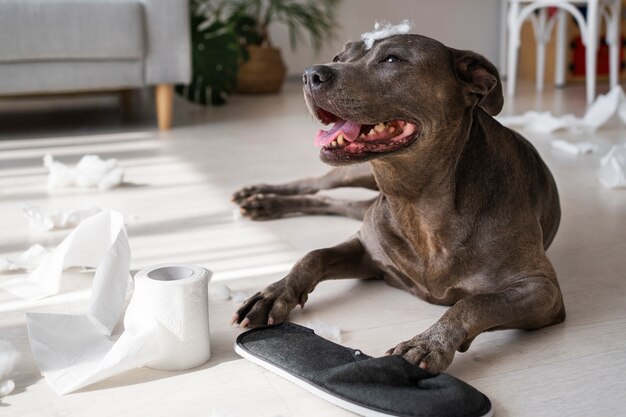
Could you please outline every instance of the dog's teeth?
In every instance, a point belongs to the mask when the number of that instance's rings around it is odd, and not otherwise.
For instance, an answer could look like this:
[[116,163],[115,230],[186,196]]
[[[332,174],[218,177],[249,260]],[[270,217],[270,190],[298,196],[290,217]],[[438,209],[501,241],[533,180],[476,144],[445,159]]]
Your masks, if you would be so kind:
[[379,133],[384,131],[386,128],[384,123],[378,123],[374,128],[375,131]]
[[388,131],[391,133],[395,133],[393,132],[397,129],[396,128],[392,126],[388,128]]
[[337,142],[336,141],[332,141],[330,145],[332,146],[330,147],[335,147],[337,146]]
[[372,136],[376,134],[376,131],[372,128],[367,134],[368,136]]
[[337,142],[339,145],[343,145],[345,143],[344,139],[344,135],[341,133],[340,133],[337,138]]

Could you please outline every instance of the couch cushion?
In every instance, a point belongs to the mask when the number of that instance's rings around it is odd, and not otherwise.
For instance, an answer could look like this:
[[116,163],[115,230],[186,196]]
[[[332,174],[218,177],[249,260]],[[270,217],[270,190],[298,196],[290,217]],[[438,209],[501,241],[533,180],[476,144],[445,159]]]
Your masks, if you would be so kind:
[[4,95],[13,95],[75,92],[101,90],[116,90],[143,86],[143,61],[124,59],[104,61],[100,60],[62,61],[40,61],[0,63],[0,98]]
[[144,56],[142,6],[138,1],[124,0],[0,0],[0,62],[7,62],[43,60],[122,59],[136,59]]

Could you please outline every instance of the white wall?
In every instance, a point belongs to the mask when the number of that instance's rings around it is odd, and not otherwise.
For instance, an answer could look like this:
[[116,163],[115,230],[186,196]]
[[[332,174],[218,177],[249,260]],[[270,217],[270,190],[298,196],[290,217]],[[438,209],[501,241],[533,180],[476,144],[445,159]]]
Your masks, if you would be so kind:
[[337,38],[326,45],[317,57],[309,45],[299,45],[296,52],[291,51],[287,31],[283,25],[274,25],[271,29],[272,42],[281,48],[290,75],[300,75],[304,68],[312,64],[328,62],[340,51],[346,41],[359,39],[361,33],[372,30],[375,20],[396,23],[408,18],[413,24],[413,32],[434,38],[449,46],[461,49],[469,49],[481,53],[496,63],[498,58],[499,0],[343,0],[337,19],[340,25]]

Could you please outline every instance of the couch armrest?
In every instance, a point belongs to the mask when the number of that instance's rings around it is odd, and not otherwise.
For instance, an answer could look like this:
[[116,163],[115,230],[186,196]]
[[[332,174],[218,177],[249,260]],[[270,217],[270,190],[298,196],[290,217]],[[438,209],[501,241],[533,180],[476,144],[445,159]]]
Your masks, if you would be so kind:
[[149,85],[164,84],[188,83],[191,77],[191,52],[189,22],[189,9],[188,0],[140,0],[145,9],[146,23],[146,32],[145,83]]

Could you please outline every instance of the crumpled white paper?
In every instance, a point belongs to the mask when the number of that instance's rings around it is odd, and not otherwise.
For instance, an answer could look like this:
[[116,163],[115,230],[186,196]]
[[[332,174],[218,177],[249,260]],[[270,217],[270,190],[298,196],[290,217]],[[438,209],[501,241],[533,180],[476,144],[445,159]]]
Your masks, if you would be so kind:
[[304,326],[309,328],[313,330],[317,335],[326,339],[339,343],[341,342],[341,329],[339,326],[318,321],[312,321],[304,324]]
[[499,122],[509,127],[524,128],[530,131],[540,133],[549,133],[566,128],[572,131],[582,131],[583,128],[581,119],[571,114],[567,114],[559,117],[553,116],[551,112],[546,112],[528,111],[521,115],[505,116],[501,116],[495,117]]
[[219,300],[227,301],[227,300],[231,299],[231,291],[229,287],[224,284],[218,283],[212,285],[209,289],[209,291],[211,295]]
[[124,172],[123,168],[119,167],[117,160],[113,158],[105,160],[96,155],[87,155],[83,156],[75,167],[71,167],[61,162],[53,160],[52,154],[43,156],[44,165],[49,171],[47,185],[49,190],[72,187],[87,188],[97,188],[101,190],[105,190],[118,186],[123,182]]
[[[98,266],[92,283],[90,307],[85,315],[27,313],[27,323],[32,352],[39,369],[53,389],[61,396],[111,376],[145,365],[164,370],[183,370],[203,364],[210,356],[208,317],[208,271],[202,268],[184,265],[166,265],[143,269],[135,275],[135,289],[124,318],[124,331],[116,340],[111,335],[123,312],[129,281],[130,250],[122,215],[117,212],[105,210],[82,222],[57,248],[49,259],[36,270],[28,288],[13,287],[12,291],[29,296],[54,293],[58,289],[63,269],[72,265]],[[34,291],[32,287],[39,287],[41,291]]]
[[573,155],[591,154],[597,151],[598,147],[590,142],[586,141],[582,142],[572,142],[564,140],[557,139],[552,141],[551,144],[552,148]]
[[11,260],[3,258],[0,258],[0,273],[8,271],[14,272],[15,271],[29,271],[37,268],[49,253],[46,248],[39,244],[34,244],[27,250],[16,260]]
[[28,205],[24,205],[23,210],[24,214],[28,220],[31,229],[37,231],[47,231],[74,228],[82,221],[101,211],[101,209],[96,207],[91,207],[69,210],[57,210],[45,211],[36,206]]
[[621,86],[614,86],[607,94],[598,96],[582,118],[577,117],[571,114],[566,114],[558,117],[549,112],[541,112],[531,111],[527,112],[522,115],[506,116],[499,116],[495,118],[504,125],[511,127],[525,128],[530,131],[541,133],[551,133],[558,130],[565,130],[576,133],[588,133],[593,132],[605,125],[616,124],[626,124],[626,95]]
[[598,177],[602,185],[608,188],[626,188],[626,144],[622,144],[620,145],[614,145],[611,149],[608,154],[601,159],[601,166]]
[[17,362],[21,356],[20,352],[15,349],[12,345],[5,341],[0,340],[0,397],[8,395],[15,389],[15,382],[10,378]]

